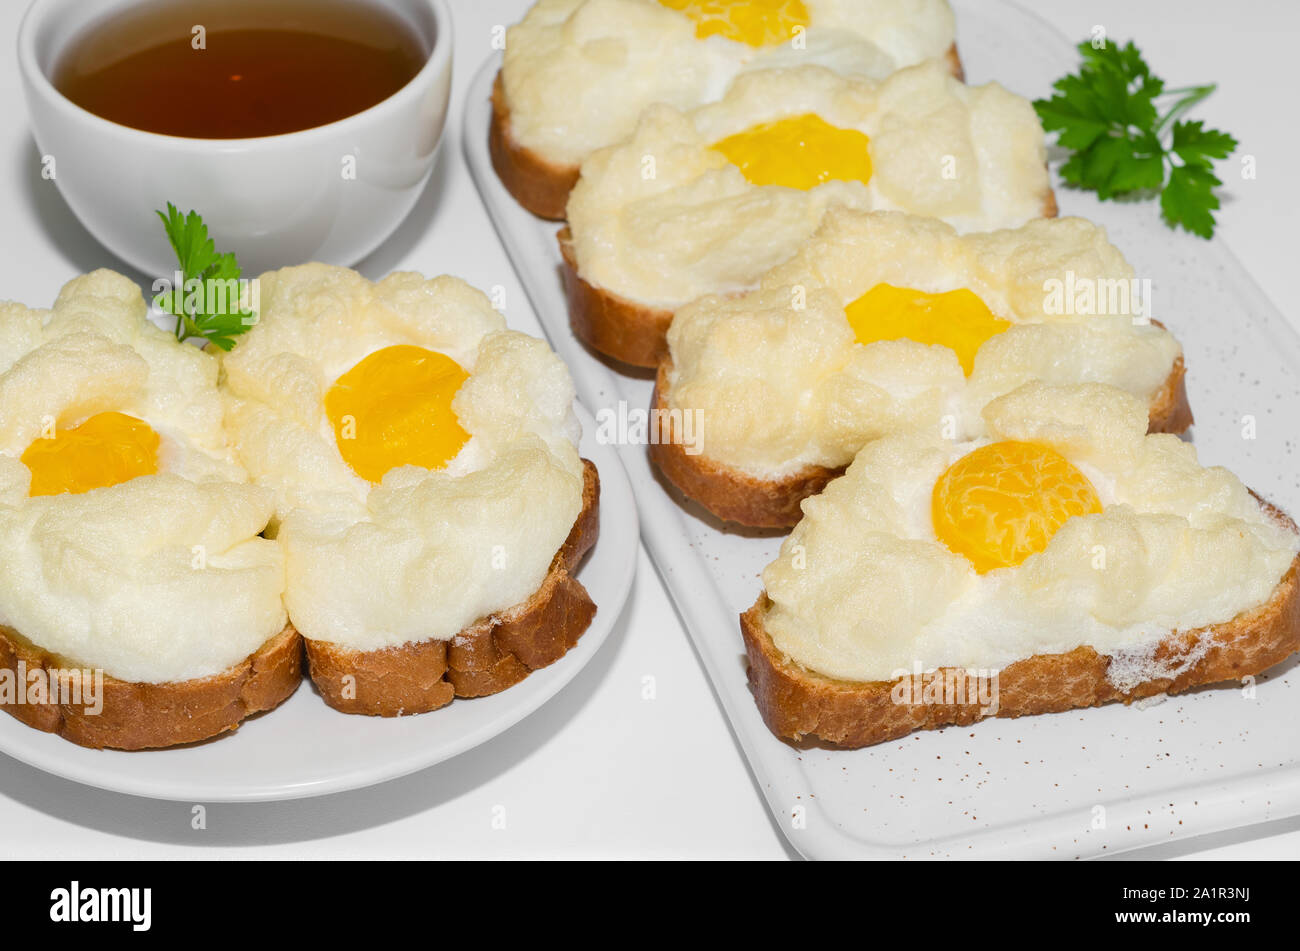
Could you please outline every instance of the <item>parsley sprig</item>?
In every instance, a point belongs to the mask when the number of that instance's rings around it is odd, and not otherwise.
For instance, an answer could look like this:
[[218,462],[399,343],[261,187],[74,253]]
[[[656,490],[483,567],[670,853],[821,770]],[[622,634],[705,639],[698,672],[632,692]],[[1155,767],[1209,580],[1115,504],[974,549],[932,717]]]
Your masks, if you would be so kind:
[[1087,40],[1078,47],[1084,58],[1078,71],[1055,82],[1053,97],[1033,102],[1046,131],[1059,131],[1058,144],[1074,153],[1059,171],[1067,183],[1095,191],[1103,201],[1148,192],[1159,192],[1162,215],[1170,227],[1181,227],[1205,238],[1212,237],[1215,226],[1214,212],[1221,205],[1213,189],[1222,184],[1213,169],[1214,161],[1225,159],[1237,147],[1237,139],[1225,132],[1205,128],[1202,121],[1187,121],[1180,117],[1215,91],[1215,84],[1166,89],[1163,80],[1155,76],[1132,41],[1122,47],[1108,42],[1098,48]]
[[175,335],[180,342],[192,337],[201,338],[225,351],[231,350],[236,342],[233,338],[248,331],[255,321],[255,313],[245,307],[237,290],[242,271],[233,253],[217,253],[201,216],[192,210],[185,216],[169,201],[166,213],[158,211],[168,238],[177,256],[184,284],[157,296],[153,302],[159,309],[176,317]]

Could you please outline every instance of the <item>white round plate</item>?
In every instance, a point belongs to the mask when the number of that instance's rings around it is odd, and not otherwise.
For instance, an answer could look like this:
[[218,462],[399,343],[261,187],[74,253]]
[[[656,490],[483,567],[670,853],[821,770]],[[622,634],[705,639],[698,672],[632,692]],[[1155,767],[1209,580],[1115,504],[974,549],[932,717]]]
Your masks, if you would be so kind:
[[635,575],[639,538],[636,509],[628,480],[615,450],[596,441],[594,420],[583,407],[576,408],[584,430],[581,453],[596,464],[600,477],[600,535],[577,575],[599,608],[590,628],[563,658],[497,695],[456,701],[433,713],[394,719],[343,715],[326,706],[307,680],[282,707],[247,722],[232,735],[198,745],[170,750],[133,752],[85,750],[56,736],[28,728],[9,715],[0,714],[0,751],[51,774],[107,790],[152,798],[200,802],[243,802],[297,799],[351,790],[401,777],[451,758],[493,738],[537,710],[576,676],[603,644],[621,612]]

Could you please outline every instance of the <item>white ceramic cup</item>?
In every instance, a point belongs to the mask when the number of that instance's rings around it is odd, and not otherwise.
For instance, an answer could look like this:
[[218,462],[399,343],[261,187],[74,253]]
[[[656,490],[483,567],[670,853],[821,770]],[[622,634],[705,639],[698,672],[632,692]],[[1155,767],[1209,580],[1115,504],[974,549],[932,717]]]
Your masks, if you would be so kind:
[[365,111],[323,126],[281,135],[242,139],[194,139],[144,132],[100,118],[66,99],[52,84],[51,75],[64,49],[88,27],[142,0],[33,0],[20,27],[17,54],[33,132],[46,167],[76,217],[109,250],[149,276],[171,275],[177,264],[154,210],[173,203],[183,211],[196,210],[204,217],[219,251],[235,251],[247,278],[277,267],[314,261],[353,266],[390,236],[414,206],[429,177],[445,123],[451,83],[453,38],[450,14],[444,0],[375,0],[399,15],[415,32],[430,56],[420,72],[394,95]]

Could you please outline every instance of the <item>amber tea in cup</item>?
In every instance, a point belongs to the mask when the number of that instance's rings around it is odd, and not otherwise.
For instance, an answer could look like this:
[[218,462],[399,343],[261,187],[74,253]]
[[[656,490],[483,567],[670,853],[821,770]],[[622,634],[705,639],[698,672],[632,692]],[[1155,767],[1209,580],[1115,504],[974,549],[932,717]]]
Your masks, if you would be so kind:
[[428,55],[416,33],[393,10],[361,0],[152,0],[92,26],[71,42],[58,61],[52,79],[57,89],[75,104],[105,119],[143,131],[190,138],[235,139],[285,134],[324,125],[362,112],[395,94],[420,71]]

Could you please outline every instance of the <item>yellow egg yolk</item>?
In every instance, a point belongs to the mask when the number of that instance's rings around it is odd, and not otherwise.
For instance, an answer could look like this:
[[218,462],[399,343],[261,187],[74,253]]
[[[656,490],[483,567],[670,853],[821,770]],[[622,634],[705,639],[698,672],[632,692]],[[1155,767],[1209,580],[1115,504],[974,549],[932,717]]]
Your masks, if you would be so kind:
[[718,141],[711,147],[737,166],[748,181],[756,185],[776,185],[807,190],[831,180],[868,182],[872,173],[868,136],[858,131],[834,127],[815,114],[805,114],[758,125]]
[[880,283],[846,307],[846,314],[859,343],[865,344],[884,340],[907,339],[930,345],[942,345],[954,351],[966,375],[971,374],[976,353],[985,341],[1010,327],[1011,323],[995,316],[978,296],[969,290],[961,289],[940,293],[929,293]]
[[696,37],[703,39],[716,35],[755,47],[770,46],[791,40],[797,27],[808,28],[809,15],[803,0],[659,0],[664,6],[683,13],[696,23]]
[[1061,454],[1043,445],[1005,440],[978,448],[955,462],[936,482],[932,496],[932,520],[937,537],[952,551],[966,557],[980,574],[999,568],[1018,565],[1031,555],[1043,551],[1054,534],[1073,516],[1100,513],[1103,507],[1089,479]]
[[452,409],[452,400],[469,375],[453,360],[443,354],[415,346],[395,345],[371,353],[338,379],[325,397],[325,409],[334,429],[338,448],[345,462],[362,478],[377,485],[391,468],[406,465],[439,470],[458,454],[469,438]]
[[53,495],[65,493],[80,494],[94,489],[116,485],[140,476],[155,474],[158,470],[157,458],[160,441],[158,434],[144,421],[118,412],[105,412],[90,417],[75,427],[57,431],[52,437],[36,439],[20,457],[32,474],[29,495],[34,496]]

